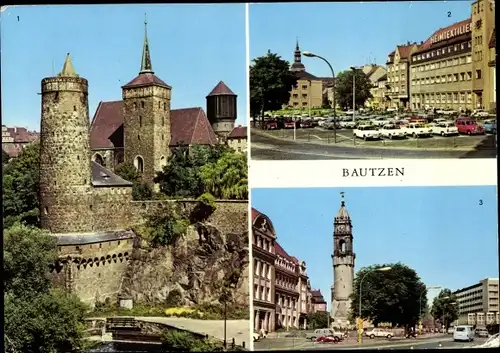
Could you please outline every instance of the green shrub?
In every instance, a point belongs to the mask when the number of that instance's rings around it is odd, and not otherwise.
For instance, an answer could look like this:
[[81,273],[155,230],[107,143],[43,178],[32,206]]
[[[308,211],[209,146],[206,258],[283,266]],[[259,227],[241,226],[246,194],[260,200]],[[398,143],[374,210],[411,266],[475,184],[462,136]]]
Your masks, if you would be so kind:
[[185,351],[199,352],[218,351],[222,351],[222,345],[219,343],[207,338],[200,338],[191,333],[186,331],[168,330],[163,334],[162,339],[162,348],[163,348],[169,351],[180,351],[187,352]]
[[212,215],[216,208],[216,200],[214,196],[206,192],[197,198],[197,202],[190,214],[190,222],[193,223],[201,222],[205,221]]

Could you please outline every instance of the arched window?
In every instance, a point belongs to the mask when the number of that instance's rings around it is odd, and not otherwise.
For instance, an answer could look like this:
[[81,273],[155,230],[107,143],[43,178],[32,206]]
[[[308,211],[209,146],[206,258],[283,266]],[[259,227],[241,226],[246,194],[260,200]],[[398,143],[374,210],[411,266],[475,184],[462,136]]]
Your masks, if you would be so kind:
[[104,166],[104,160],[102,156],[98,153],[94,154],[93,158],[94,162],[95,162],[103,166]]
[[134,165],[139,172],[142,173],[144,168],[144,165],[143,158],[139,156],[137,156],[134,161]]
[[346,244],[344,240],[340,240],[339,243],[339,249],[341,253],[345,253],[346,249]]

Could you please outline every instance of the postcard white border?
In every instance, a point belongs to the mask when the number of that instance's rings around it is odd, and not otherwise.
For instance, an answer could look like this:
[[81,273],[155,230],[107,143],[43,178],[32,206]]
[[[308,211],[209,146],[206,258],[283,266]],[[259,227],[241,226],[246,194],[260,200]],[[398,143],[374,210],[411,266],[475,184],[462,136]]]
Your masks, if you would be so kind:
[[[494,157],[489,159],[456,159],[398,160],[394,159],[384,160],[338,160],[266,161],[249,161],[249,182],[250,188],[283,188],[288,187],[301,188],[324,187],[367,187],[408,186],[468,186],[497,185],[497,161]],[[363,169],[362,173],[368,176],[345,176],[344,168],[348,170],[350,175],[356,169]],[[374,170],[369,169],[367,173],[363,168],[374,168]],[[402,170],[404,174],[400,175]]]

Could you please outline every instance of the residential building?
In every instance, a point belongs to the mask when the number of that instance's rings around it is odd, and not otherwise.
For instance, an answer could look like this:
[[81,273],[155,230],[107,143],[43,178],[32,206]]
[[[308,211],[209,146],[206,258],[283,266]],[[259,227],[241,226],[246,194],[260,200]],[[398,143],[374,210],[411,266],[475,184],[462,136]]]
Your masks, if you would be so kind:
[[[382,100],[380,96],[381,91],[379,85],[379,79],[383,78],[387,79],[387,71],[385,67],[378,65],[372,64],[368,64],[360,68],[365,75],[367,76],[373,86],[370,90],[372,97],[365,102],[365,106],[369,108],[376,109],[380,107]],[[383,88],[385,89],[385,85]]]
[[483,326],[489,324],[499,323],[499,278],[487,278],[472,285],[458,290],[453,293],[456,296],[459,307],[459,315],[458,324],[464,324]]
[[[495,78],[491,75],[489,63],[495,58],[494,46],[490,49],[490,44],[494,35],[495,23],[495,16],[494,1],[479,0],[472,3],[472,15],[471,19],[472,33],[472,90],[473,94],[472,101],[474,109],[485,109],[490,111],[495,108],[495,94],[492,94],[491,86]],[[493,53],[489,52],[493,48]]]
[[289,107],[300,109],[306,109],[321,108],[326,97],[331,104],[333,97],[333,77],[318,77],[306,71],[305,65],[301,62],[301,52],[299,46],[298,39],[294,53],[294,61],[290,69],[296,76],[298,80],[296,86],[292,87],[290,95]]
[[238,126],[233,128],[233,129],[226,138],[227,144],[230,147],[234,150],[241,153],[246,153],[248,144],[247,143],[247,127],[239,125]]
[[8,127],[2,124],[2,150],[8,154],[10,158],[14,158],[18,156],[22,149],[31,143],[39,140],[39,132],[30,131],[24,127]]
[[450,109],[461,112],[472,109],[473,105],[472,94],[472,72],[471,63],[472,59],[471,46],[471,22],[470,18],[438,30],[423,43],[419,47],[417,51],[411,56],[412,63],[411,70],[411,109]]
[[493,101],[490,107],[492,112],[496,113],[496,71],[495,67],[496,63],[496,40],[495,29],[494,29],[489,45],[489,52],[490,60],[488,64],[489,68],[489,74],[491,77],[489,90]]
[[384,74],[379,78],[370,91],[373,97],[368,101],[368,106],[374,109],[378,109],[385,110],[389,105],[388,93],[387,80],[387,74]]
[[388,55],[387,66],[387,72],[388,98],[390,101],[389,106],[395,108],[409,108],[410,88],[409,70],[411,56],[418,48],[417,43],[413,43],[407,42],[407,45],[398,45],[395,50]]
[[273,332],[280,328],[306,328],[309,304],[307,299],[310,294],[309,279],[306,272],[306,264],[295,257],[289,255],[276,240],[276,233],[271,220],[264,214],[252,208],[252,241],[254,277],[253,315],[254,329],[258,331],[262,329],[268,332]]
[[312,305],[311,312],[315,313],[318,312],[327,312],[327,303],[319,289],[315,290],[310,290],[311,296],[311,303]]

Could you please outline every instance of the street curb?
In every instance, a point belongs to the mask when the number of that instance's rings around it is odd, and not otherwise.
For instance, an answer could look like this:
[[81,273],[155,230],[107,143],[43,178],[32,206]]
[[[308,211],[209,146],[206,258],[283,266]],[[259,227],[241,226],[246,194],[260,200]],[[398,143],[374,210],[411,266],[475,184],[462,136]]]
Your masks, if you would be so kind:
[[[290,142],[297,144],[301,143],[305,143],[318,146],[339,146],[345,148],[349,148],[356,149],[361,148],[398,151],[396,150],[423,151],[437,151],[435,152],[444,151],[469,152],[473,151],[475,147],[471,149],[459,148],[461,147],[453,148],[422,148],[414,147],[416,148],[408,147],[399,147],[395,148],[387,147],[387,148],[375,146],[365,146],[367,145],[359,146],[354,146],[350,144],[339,143],[335,144],[321,143],[313,141],[307,141],[303,140],[297,141],[291,140],[286,138],[278,137],[260,130],[251,130],[250,134],[254,133],[255,134],[267,137],[278,140]],[[251,136],[250,138],[250,146],[251,144]]]

